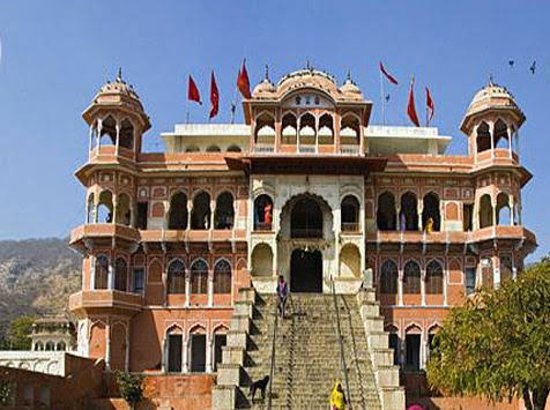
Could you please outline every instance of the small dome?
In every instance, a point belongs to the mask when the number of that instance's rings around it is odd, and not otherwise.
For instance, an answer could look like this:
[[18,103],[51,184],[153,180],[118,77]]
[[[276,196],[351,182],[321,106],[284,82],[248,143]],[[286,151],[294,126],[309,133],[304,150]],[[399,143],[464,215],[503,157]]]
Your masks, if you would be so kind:
[[352,98],[358,98],[362,99],[363,97],[361,90],[359,88],[353,80],[352,80],[350,71],[348,71],[347,77],[345,82],[344,83],[339,89],[344,95],[345,97]]
[[477,92],[474,96],[467,110],[463,121],[461,127],[465,132],[468,127],[469,120],[473,117],[490,110],[505,111],[515,116],[519,126],[525,121],[525,117],[512,95],[505,87],[495,84],[491,78],[489,83]]
[[348,77],[344,84],[340,87],[340,91],[345,95],[351,97],[358,98],[362,98],[362,93],[358,86],[357,86],[349,76]]
[[272,82],[267,78],[264,79],[264,80],[257,85],[256,86],[253,91],[253,96],[256,97],[261,97],[267,94],[275,93],[276,92],[276,88]]
[[103,94],[121,94],[135,99],[139,101],[139,97],[133,88],[133,86],[127,83],[122,78],[122,74],[121,69],[118,70],[117,76],[113,82],[109,81],[101,87],[98,93],[98,97]]
[[139,97],[132,86],[122,79],[121,69],[120,68],[114,81],[107,81],[99,90],[90,104],[83,113],[83,117],[88,124],[92,124],[98,112],[108,110],[119,110],[123,109],[127,112],[130,112],[139,118],[142,124],[144,132],[151,127],[150,120],[146,114]]

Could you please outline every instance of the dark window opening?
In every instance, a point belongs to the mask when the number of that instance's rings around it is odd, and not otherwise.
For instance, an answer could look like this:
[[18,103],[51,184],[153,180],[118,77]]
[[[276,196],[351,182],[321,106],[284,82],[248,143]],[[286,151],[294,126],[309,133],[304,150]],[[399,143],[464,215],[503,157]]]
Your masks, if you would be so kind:
[[389,348],[394,350],[393,351],[393,364],[395,365],[399,365],[399,338],[397,334],[395,333],[390,333],[389,338]]
[[422,224],[425,230],[426,230],[429,225],[429,222],[431,222],[432,228],[430,228],[434,231],[440,231],[440,223],[441,219],[440,214],[440,203],[439,198],[435,193],[430,193],[425,195],[423,201]]
[[168,340],[168,372],[181,373],[182,369],[182,335],[169,335]]
[[463,207],[463,229],[465,232],[472,231],[473,229],[473,204],[464,204]]
[[179,192],[172,196],[170,206],[169,216],[168,229],[179,230],[183,230],[187,229],[188,218],[187,201],[187,196],[183,192]]
[[144,268],[135,268],[133,271],[133,279],[132,290],[134,293],[138,293],[142,294],[144,291]]
[[206,372],[206,335],[193,334],[190,338],[191,359],[190,368],[191,372]]
[[394,195],[389,192],[385,192],[378,197],[377,215],[377,221],[378,229],[383,231],[387,231],[396,230],[397,225],[396,216],[396,211]]
[[137,228],[143,230],[147,229],[148,215],[148,202],[138,202],[137,207]]
[[171,262],[168,268],[168,279],[167,277],[168,285],[168,294],[185,294],[185,266],[180,260],[176,260]]
[[228,192],[224,192],[218,196],[216,203],[215,215],[214,216],[215,221],[214,222],[215,229],[232,229],[234,222],[234,218],[235,214],[233,204],[234,200],[232,194]]
[[214,337],[214,371],[217,371],[218,364],[223,362],[222,361],[222,357],[223,347],[226,346],[227,342],[227,337],[226,335],[216,334]]
[[323,238],[323,217],[321,209],[318,203],[312,199],[306,198],[302,198],[295,203],[291,213],[291,238]]
[[400,229],[403,231],[418,231],[418,216],[417,199],[416,195],[410,192],[406,192],[401,198],[400,225]]
[[476,269],[474,268],[466,268],[465,271],[465,289],[466,295],[469,295],[474,293],[475,292],[476,282]]
[[359,202],[354,196],[348,195],[343,200],[341,206],[341,217],[342,231],[347,232],[360,232],[359,215]]
[[210,229],[210,220],[211,216],[210,203],[210,195],[206,192],[203,191],[195,196],[193,203],[193,207],[191,217],[191,229],[200,230],[205,230]]
[[421,336],[418,334],[407,334],[405,344],[406,342],[406,356],[405,369],[408,371],[420,371],[420,354]]
[[380,292],[383,294],[390,294],[395,295],[398,291],[398,269],[396,264],[392,260],[388,260],[383,263],[381,270],[380,281]]
[[420,294],[421,290],[420,277],[420,268],[418,264],[413,261],[409,261],[405,266],[404,270],[403,285],[403,294]]

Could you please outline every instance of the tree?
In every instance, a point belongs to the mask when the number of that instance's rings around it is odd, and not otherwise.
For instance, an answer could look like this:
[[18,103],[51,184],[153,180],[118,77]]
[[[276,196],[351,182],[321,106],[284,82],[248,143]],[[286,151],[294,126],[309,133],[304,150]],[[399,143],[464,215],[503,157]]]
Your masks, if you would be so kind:
[[139,402],[143,399],[143,379],[140,375],[136,375],[128,372],[116,371],[115,375],[119,391],[123,399],[133,408]]
[[527,410],[543,410],[550,390],[550,306],[550,256],[531,266],[514,280],[507,281],[497,291],[480,291],[462,306],[452,309],[436,339],[436,347],[427,366],[428,380],[431,386],[448,394],[459,395],[481,396],[493,401],[510,400],[514,397],[523,397]]
[[7,343],[10,350],[30,350],[32,341],[31,342],[30,336],[32,329],[32,325],[36,319],[32,316],[20,316],[12,321],[10,328],[8,332],[8,338]]

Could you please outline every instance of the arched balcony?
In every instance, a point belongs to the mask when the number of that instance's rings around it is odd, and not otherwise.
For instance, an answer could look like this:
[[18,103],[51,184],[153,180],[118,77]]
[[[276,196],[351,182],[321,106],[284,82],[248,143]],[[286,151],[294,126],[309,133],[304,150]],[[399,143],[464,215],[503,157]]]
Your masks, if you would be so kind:
[[206,191],[201,191],[194,196],[193,202],[193,206],[191,216],[191,229],[198,230],[206,230],[210,229],[211,221],[210,196]]
[[361,230],[360,225],[360,217],[359,219],[360,207],[359,202],[355,196],[351,195],[347,195],[341,202],[341,230],[344,232],[358,232]]
[[297,144],[297,120],[296,116],[292,113],[286,113],[282,119],[282,144],[294,145]]
[[170,201],[170,205],[168,219],[168,229],[175,230],[183,230],[187,229],[188,220],[187,197],[184,192],[176,192],[172,197]]
[[401,231],[418,231],[418,211],[417,196],[411,192],[407,192],[401,196],[400,223],[400,227]]
[[272,231],[273,205],[273,201],[267,194],[263,194],[254,199],[254,231]]
[[377,213],[377,225],[379,230],[384,231],[393,231],[397,229],[397,220],[395,203],[395,199],[393,193],[387,191],[378,196]]
[[214,229],[232,229],[234,224],[235,211],[233,206],[234,200],[233,195],[227,191],[220,194],[217,198],[216,202],[216,206],[214,218]]

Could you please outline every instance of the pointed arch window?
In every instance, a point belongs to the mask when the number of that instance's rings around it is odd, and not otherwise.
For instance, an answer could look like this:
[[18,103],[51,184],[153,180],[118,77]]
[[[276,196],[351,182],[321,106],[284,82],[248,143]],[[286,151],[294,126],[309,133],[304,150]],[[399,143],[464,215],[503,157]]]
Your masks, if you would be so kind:
[[231,293],[231,266],[228,261],[222,259],[216,263],[214,270],[214,294],[227,294]]
[[175,260],[170,263],[168,270],[168,294],[185,294],[185,266],[181,260]]
[[207,294],[208,270],[208,265],[204,260],[200,259],[193,263],[191,270],[191,294]]
[[380,278],[380,292],[384,294],[390,294],[395,295],[398,291],[398,270],[397,266],[395,262],[391,260],[386,260],[382,265],[381,269]]

